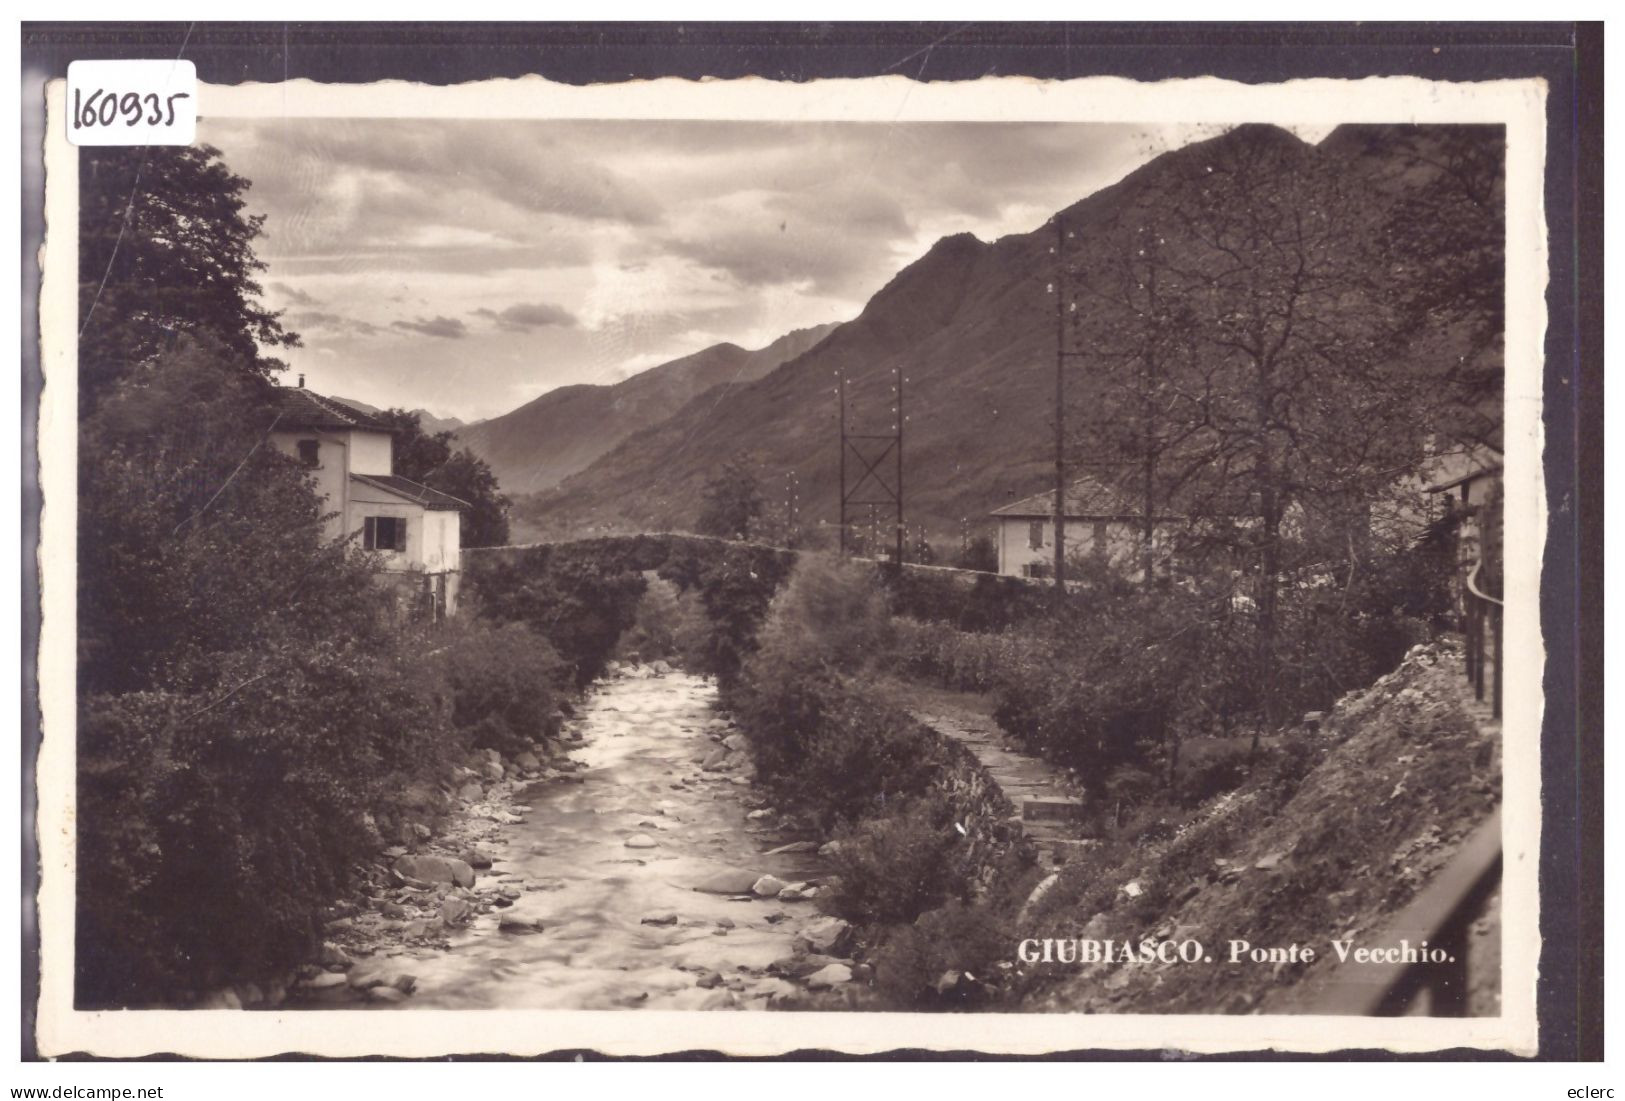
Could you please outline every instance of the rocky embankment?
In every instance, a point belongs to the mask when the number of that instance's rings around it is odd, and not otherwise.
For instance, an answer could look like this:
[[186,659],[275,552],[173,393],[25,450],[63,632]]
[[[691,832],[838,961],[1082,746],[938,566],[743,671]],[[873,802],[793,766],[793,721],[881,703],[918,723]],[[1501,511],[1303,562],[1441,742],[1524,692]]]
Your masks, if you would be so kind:
[[360,889],[329,912],[320,958],[303,967],[288,992],[291,1003],[304,1006],[756,1009],[773,1007],[842,1008],[863,995],[871,968],[852,958],[853,930],[818,907],[832,885],[823,862],[831,849],[805,822],[779,812],[754,788],[743,736],[714,707],[714,687],[658,663],[612,667],[565,725],[562,738],[506,759],[493,751],[475,752],[449,780],[451,813],[408,825],[410,836],[359,871]]
[[[1500,805],[1500,727],[1486,722],[1465,687],[1460,645],[1439,642],[1415,647],[1395,671],[1340,700],[1314,731],[1281,746],[1276,767],[1261,770],[1237,790],[1219,796],[1169,839],[1148,841],[1109,866],[1080,859],[1046,882],[1029,903],[1021,935],[1138,944],[1144,940],[1201,941],[1213,958],[1196,962],[1038,964],[1028,992],[1027,1008],[1084,1012],[1273,1012],[1289,1006],[1295,987],[1336,967],[1332,938],[1366,944],[1441,870],[1475,828]],[[1297,945],[1316,949],[1312,962],[1301,955],[1233,961],[1227,948],[1233,939],[1268,948]]]

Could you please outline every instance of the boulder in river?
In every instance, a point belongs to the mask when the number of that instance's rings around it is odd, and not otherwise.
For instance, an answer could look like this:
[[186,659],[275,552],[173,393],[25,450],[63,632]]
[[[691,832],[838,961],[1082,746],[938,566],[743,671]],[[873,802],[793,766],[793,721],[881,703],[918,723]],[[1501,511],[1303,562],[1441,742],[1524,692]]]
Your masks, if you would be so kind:
[[394,866],[394,871],[403,877],[429,883],[444,883],[471,888],[476,880],[474,870],[468,863],[460,859],[428,854],[403,856],[397,859]]
[[532,935],[541,933],[544,929],[543,922],[539,919],[522,917],[515,914],[504,914],[499,922],[499,932],[511,935]]
[[696,984],[699,987],[705,989],[713,989],[720,986],[723,981],[722,975],[715,971],[706,971],[698,980]]
[[641,924],[655,926],[675,926],[678,921],[678,915],[674,912],[650,915],[641,918]]
[[769,874],[761,876],[751,885],[751,892],[759,897],[766,898],[776,897],[788,884],[774,876]]
[[480,784],[475,781],[469,781],[458,790],[458,797],[462,800],[468,802],[477,802],[483,798],[484,792]]
[[443,921],[448,925],[458,924],[466,921],[472,916],[473,910],[470,904],[462,898],[454,897],[448,897],[442,901],[440,908],[440,914]]
[[721,770],[730,755],[726,749],[718,748],[706,756],[701,766],[703,770],[710,771]]
[[823,916],[808,923],[801,931],[797,939],[797,945],[804,945],[807,951],[827,955],[837,956],[842,954],[853,936],[849,924],[844,920],[831,916]]
[[332,942],[324,942],[320,950],[319,959],[322,966],[330,970],[345,970],[353,965],[353,961],[343,948]]
[[626,848],[637,849],[651,849],[657,847],[657,842],[646,834],[638,833],[629,837],[624,843]]
[[730,896],[748,895],[760,877],[760,873],[746,870],[724,870],[712,874],[695,886],[694,890],[706,893]]
[[716,989],[698,1006],[702,1010],[721,1010],[734,1009],[738,1007],[738,1000],[736,995],[733,991],[724,989]]
[[390,987],[406,994],[412,993],[416,986],[417,980],[415,975],[393,967],[379,964],[355,969],[350,973],[349,985],[358,990],[367,991],[380,987]]
[[472,848],[461,853],[461,859],[475,869],[489,869],[492,865],[493,859],[489,853],[476,848]]
[[521,771],[528,772],[539,771],[542,766],[538,756],[528,751],[517,755],[514,762]]
[[833,964],[847,964],[847,960],[815,953],[807,953],[783,957],[768,965],[767,971],[794,979],[802,979]]
[[794,854],[816,852],[819,848],[819,843],[815,841],[794,841],[769,850],[766,855]]
[[852,981],[852,972],[850,967],[841,963],[831,963],[807,976],[806,982],[810,988],[817,989],[829,988]]

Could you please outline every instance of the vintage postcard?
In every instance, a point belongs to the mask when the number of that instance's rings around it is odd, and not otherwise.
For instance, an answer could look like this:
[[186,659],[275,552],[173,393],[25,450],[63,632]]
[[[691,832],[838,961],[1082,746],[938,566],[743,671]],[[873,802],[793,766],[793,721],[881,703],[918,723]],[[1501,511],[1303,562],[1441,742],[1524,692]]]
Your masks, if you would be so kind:
[[1543,648],[1541,642],[1544,83],[1308,80],[1280,86],[1089,79],[545,82],[123,86],[96,72],[49,86],[42,416],[41,1053],[251,1056],[950,1050],[1027,1054],[1102,1049],[1535,1052]]

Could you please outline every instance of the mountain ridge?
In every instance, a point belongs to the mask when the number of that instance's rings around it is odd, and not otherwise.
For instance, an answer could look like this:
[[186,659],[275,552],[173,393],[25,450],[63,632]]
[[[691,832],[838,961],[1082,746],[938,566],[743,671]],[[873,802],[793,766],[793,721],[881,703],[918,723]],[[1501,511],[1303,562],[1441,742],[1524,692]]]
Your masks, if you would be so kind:
[[504,490],[512,496],[545,491],[586,467],[630,435],[669,416],[675,410],[712,389],[749,383],[812,348],[835,327],[834,323],[794,330],[760,349],[750,350],[727,341],[647,369],[614,384],[574,384],[554,389],[507,413],[460,430],[458,440],[490,464]]

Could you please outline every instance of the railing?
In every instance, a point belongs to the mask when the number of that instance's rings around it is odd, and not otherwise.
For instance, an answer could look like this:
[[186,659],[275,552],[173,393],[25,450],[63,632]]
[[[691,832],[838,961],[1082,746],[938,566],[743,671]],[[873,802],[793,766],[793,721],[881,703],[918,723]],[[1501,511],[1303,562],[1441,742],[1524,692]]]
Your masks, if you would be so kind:
[[1464,1016],[1469,1010],[1470,979],[1469,962],[1474,939],[1473,926],[1485,913],[1491,895],[1502,880],[1501,814],[1498,808],[1473,832],[1447,864],[1381,934],[1362,943],[1389,948],[1403,944],[1410,949],[1435,954],[1418,959],[1376,963],[1347,962],[1339,965],[1308,1005],[1311,1012],[1328,1015],[1365,1016]]
[[1465,621],[1466,675],[1473,685],[1476,698],[1483,702],[1486,692],[1486,681],[1491,679],[1492,712],[1495,719],[1502,718],[1503,642],[1503,601],[1484,593],[1478,583],[1483,564],[1481,559],[1474,566],[1467,578],[1464,595]]

